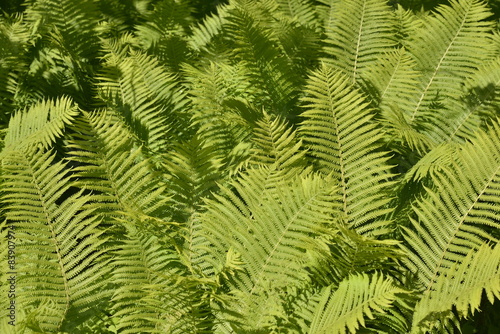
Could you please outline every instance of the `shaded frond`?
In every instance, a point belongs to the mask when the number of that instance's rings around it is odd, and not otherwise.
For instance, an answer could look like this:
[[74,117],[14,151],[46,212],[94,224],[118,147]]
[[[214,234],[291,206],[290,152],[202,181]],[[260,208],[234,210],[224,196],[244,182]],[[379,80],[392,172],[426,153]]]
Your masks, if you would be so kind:
[[494,119],[499,110],[500,102],[499,94],[500,92],[500,58],[496,57],[493,61],[484,62],[473,76],[468,78],[465,83],[465,97],[462,98],[461,113],[457,120],[452,126],[452,131],[449,136],[449,140],[461,142],[474,137],[476,132],[484,127],[485,123],[489,123],[490,119]]
[[282,55],[280,49],[276,47],[277,41],[276,37],[273,31],[261,24],[253,16],[254,13],[250,13],[240,8],[233,9],[227,18],[228,22],[227,29],[229,37],[236,43],[233,53],[234,58],[241,62],[249,72],[249,79],[253,85],[260,90],[258,97],[260,106],[268,106],[268,110],[277,113],[282,113],[286,112],[290,113],[290,109],[296,100],[297,92],[300,87],[301,79],[296,73],[293,68]]
[[99,46],[98,34],[96,32],[96,23],[100,20],[98,9],[95,1],[89,0],[76,1],[66,0],[29,0],[27,2],[26,17],[33,27],[35,27],[41,35],[48,33],[55,28],[61,34],[65,51],[73,54],[79,60],[87,62],[96,57]]
[[225,164],[230,174],[235,173],[248,157],[250,153],[250,138],[252,125],[257,119],[260,113],[252,107],[254,88],[247,80],[246,71],[241,65],[230,65],[224,62],[211,62],[208,66],[197,68],[186,66],[184,70],[188,83],[190,104],[189,106],[192,113],[192,125],[196,130],[196,136],[203,142],[205,147],[209,147],[224,159]]
[[318,20],[316,10],[314,4],[309,0],[274,0],[278,5],[276,12],[278,16],[296,21],[303,26],[307,26],[311,27],[316,26],[321,26],[321,24]]
[[192,18],[190,14],[192,11],[187,2],[180,2],[172,0],[164,0],[154,4],[153,10],[145,15],[145,22],[136,26],[136,35],[143,48],[156,57],[174,71],[178,71],[180,63],[187,61],[188,55],[188,43],[186,37]]
[[130,51],[129,55],[119,55],[109,54],[104,71],[99,77],[98,90],[99,96],[108,107],[115,108],[124,118],[145,146],[154,153],[160,153],[166,151],[169,144],[169,139],[174,138],[184,131],[186,126],[181,112],[185,102],[184,95],[180,90],[172,75],[165,70],[154,57],[135,51]]
[[114,269],[111,279],[117,287],[111,300],[112,306],[111,311],[115,320],[117,330],[121,333],[135,333],[139,332],[156,333],[202,333],[203,324],[210,323],[209,314],[197,314],[197,308],[203,292],[189,287],[187,280],[182,278],[183,270],[174,251],[165,247],[157,237],[132,229],[127,233],[127,237],[116,252],[113,263]]
[[95,192],[95,199],[100,201],[99,206],[103,213],[107,212],[113,214],[128,212],[133,215],[154,215],[165,210],[164,205],[167,200],[165,193],[165,187],[155,175],[150,161],[146,159],[140,148],[136,146],[132,140],[130,132],[126,130],[120,118],[111,112],[102,111],[93,113],[85,113],[72,125],[73,135],[68,140],[69,155],[68,159],[76,163],[77,167],[73,169],[79,187]]
[[294,167],[304,165],[304,160],[305,151],[299,151],[302,145],[301,141],[296,139],[296,131],[292,131],[285,121],[278,117],[273,117],[264,112],[263,118],[257,122],[254,131],[253,141],[256,145],[252,150],[251,162],[259,164],[263,164],[277,170],[287,170]]
[[223,170],[223,158],[218,151],[200,141],[199,137],[195,136],[188,142],[182,142],[173,147],[172,151],[162,157],[162,165],[169,176],[168,187],[173,196],[171,205],[179,206],[170,210],[175,211],[176,221],[184,221],[199,208],[203,198],[210,197],[210,192],[216,190],[217,186],[216,182],[220,181],[225,176]]

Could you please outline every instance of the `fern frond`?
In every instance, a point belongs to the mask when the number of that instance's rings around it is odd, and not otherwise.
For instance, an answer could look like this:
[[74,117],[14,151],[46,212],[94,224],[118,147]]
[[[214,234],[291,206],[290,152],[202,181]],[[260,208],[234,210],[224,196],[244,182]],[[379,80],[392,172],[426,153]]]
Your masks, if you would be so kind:
[[[339,232],[331,238],[328,257],[324,266],[327,267],[328,274],[331,278],[327,283],[328,285],[333,284],[337,285],[344,279],[351,275],[362,273],[378,271],[386,273],[398,270],[397,260],[402,258],[405,254],[398,247],[400,242],[396,240],[378,240],[362,236],[355,232],[349,229],[341,228]],[[327,275],[322,274],[320,279],[324,281]]]
[[145,22],[136,26],[136,34],[143,48],[156,57],[174,71],[178,72],[180,63],[188,61],[188,43],[186,38],[185,38],[192,20],[191,13],[192,10],[186,2],[179,2],[171,0],[166,0],[154,4],[153,10],[145,16]]
[[447,139],[454,129],[454,124],[461,115],[455,110],[460,110],[460,99],[463,94],[462,85],[465,78],[474,75],[480,65],[493,56],[493,49],[490,37],[492,29],[491,21],[485,21],[491,15],[486,6],[478,0],[453,1],[450,6],[440,6],[436,14],[426,19],[420,30],[415,32],[413,39],[409,43],[408,48],[417,61],[417,68],[422,74],[418,87],[412,100],[413,106],[405,111],[409,118],[411,123],[425,128],[424,132],[435,142],[439,143]]
[[205,147],[209,147],[220,156],[224,158],[224,162],[230,174],[235,173],[243,162],[248,158],[250,145],[248,138],[251,134],[251,127],[258,117],[259,113],[252,108],[254,89],[248,80],[245,69],[240,65],[230,65],[223,62],[211,63],[203,68],[185,67],[185,75],[188,81],[190,104],[190,110],[193,114],[192,125],[196,130],[196,136],[203,142]]
[[226,18],[228,14],[228,10],[234,6],[231,4],[219,6],[216,14],[213,14],[204,18],[202,22],[197,24],[197,26],[190,28],[192,29],[191,34],[188,38],[188,44],[191,49],[197,52],[206,51],[208,47],[212,44],[214,39],[222,33],[223,27],[226,22]]
[[9,121],[10,116],[19,105],[16,100],[16,93],[18,93],[21,77],[20,72],[26,71],[27,65],[27,61],[23,51],[27,48],[32,37],[30,33],[29,28],[24,21],[24,16],[19,14],[10,16],[5,15],[0,18],[0,42],[2,46],[0,52],[0,127],[4,127]]
[[270,299],[278,298],[276,292],[286,286],[296,286],[307,280],[308,274],[304,267],[312,264],[307,254],[320,252],[324,245],[314,237],[330,233],[326,229],[336,208],[335,202],[338,197],[334,192],[331,183],[316,175],[302,176],[298,175],[291,180],[279,181],[276,177],[273,185],[269,184],[268,171],[264,168],[251,171],[234,184],[235,192],[222,187],[222,195],[215,195],[215,200],[207,201],[207,212],[200,215],[199,220],[211,247],[207,249],[206,263],[225,262],[225,251],[232,249],[241,255],[243,271],[227,282],[240,301],[235,301],[232,310],[242,313],[246,319],[245,324],[252,328],[260,328],[270,320],[268,307],[274,307]]
[[166,151],[169,144],[169,138],[174,138],[185,130],[187,121],[183,119],[181,111],[185,103],[184,95],[178,88],[173,76],[160,65],[156,59],[141,52],[131,51],[129,55],[124,56],[109,54],[104,71],[99,77],[98,90],[100,98],[105,102],[108,107],[114,108],[121,113],[130,126],[145,145],[151,152],[156,154]]
[[195,297],[201,298],[202,293],[183,285],[182,277],[183,269],[175,253],[162,245],[158,238],[138,231],[130,230],[125,240],[115,255],[112,280],[117,287],[112,298],[112,312],[117,321],[117,329],[122,333],[137,333],[137,331],[152,333],[177,333],[196,332],[196,323],[201,324],[205,319],[196,317],[195,309],[199,301]]
[[485,123],[489,123],[490,120],[495,118],[500,102],[498,95],[500,87],[500,58],[496,57],[494,60],[486,62],[480,66],[478,70],[473,76],[468,78],[465,83],[466,96],[462,99],[461,114],[453,126],[453,131],[449,136],[449,141],[455,141],[462,142],[467,139],[474,138],[476,133],[479,129],[484,128]]
[[306,0],[273,0],[278,4],[278,8],[276,12],[280,16],[290,19],[297,22],[302,26],[315,27],[321,26],[321,24],[318,20],[317,14],[314,6],[312,1]]
[[164,205],[167,200],[164,187],[154,173],[150,161],[145,158],[140,148],[137,147],[131,139],[132,135],[124,126],[120,118],[110,112],[103,111],[99,113],[84,113],[72,126],[72,137],[68,139],[69,159],[79,165],[72,170],[78,179],[77,184],[81,188],[93,191],[102,213],[114,214],[127,212],[133,215],[138,215],[154,216],[165,209]]
[[477,249],[473,249],[464,257],[463,261],[455,263],[449,268],[440,273],[435,285],[432,289],[427,291],[416,306],[413,321],[413,327],[411,333],[425,333],[434,328],[438,319],[444,322],[452,315],[450,310],[455,309],[461,317],[465,317],[478,310],[484,294],[489,302],[493,303],[496,299],[500,299],[500,245],[498,244],[493,248],[486,244],[484,244]]
[[323,65],[320,69],[314,72],[309,79],[305,91],[308,95],[302,99],[307,109],[302,115],[305,119],[301,125],[300,130],[306,146],[313,156],[317,158],[321,169],[326,173],[330,173],[339,183],[339,193],[342,199],[342,212],[347,223],[362,234],[373,233],[376,228],[387,228],[388,221],[384,221],[384,215],[392,210],[386,206],[390,200],[385,192],[390,183],[391,173],[387,154],[380,150],[381,145],[377,142],[382,138],[382,134],[377,128],[377,124],[372,120],[373,116],[364,97],[352,85],[349,78],[327,65]]
[[300,151],[302,143],[296,139],[296,131],[292,131],[285,121],[278,117],[273,117],[264,112],[263,118],[255,124],[253,140],[257,146],[252,151],[251,162],[266,165],[273,169],[280,170],[285,170],[299,166],[304,166],[304,160],[305,151]]
[[249,78],[252,84],[261,91],[258,97],[260,105],[268,106],[268,110],[278,113],[289,112],[296,98],[301,79],[282,55],[280,51],[276,46],[277,42],[275,34],[268,28],[259,23],[253,16],[257,11],[250,12],[237,8],[231,11],[231,15],[227,19],[229,22],[227,26],[228,35],[236,44],[233,52],[234,58],[241,62],[249,72]]
[[176,212],[176,221],[184,221],[197,210],[202,203],[202,198],[210,197],[210,192],[218,187],[216,182],[220,180],[225,176],[222,170],[223,164],[223,157],[215,150],[200,141],[199,137],[195,136],[188,142],[182,142],[175,146],[172,151],[162,157],[162,164],[165,170],[169,174],[170,178],[168,183],[169,189],[173,196],[172,201],[172,206],[174,202],[180,207],[171,210]]
[[378,61],[370,66],[364,79],[364,83],[369,86],[366,90],[371,93],[374,102],[380,110],[380,121],[384,127],[386,134],[386,140],[394,151],[404,151],[408,148],[418,152],[426,152],[433,144],[427,137],[420,133],[410,125],[410,120],[404,111],[409,109],[412,105],[411,99],[414,95],[415,87],[418,85],[421,74],[416,68],[416,63],[411,54],[404,48],[400,48],[389,52],[378,59]]
[[84,0],[76,2],[69,0],[29,0],[26,4],[26,17],[31,26],[38,30],[39,35],[44,35],[56,28],[61,35],[65,51],[71,54],[80,61],[88,62],[96,57],[99,46],[98,36],[95,29],[100,18],[96,2],[91,0]]
[[486,242],[497,242],[497,234],[494,230],[500,227],[498,220],[498,211],[500,184],[500,127],[496,124],[486,132],[482,132],[470,143],[465,144],[455,151],[452,162],[447,165],[443,162],[441,169],[433,173],[433,185],[427,189],[424,197],[417,201],[413,208],[415,213],[411,221],[411,227],[404,228],[405,248],[408,252],[408,259],[404,261],[412,271],[417,272],[418,277],[423,286],[426,294],[433,289],[439,282],[440,275],[456,263],[461,263],[469,252],[480,247]]
[[366,74],[366,78],[375,89],[377,93],[374,98],[382,112],[382,117],[388,117],[391,113],[391,109],[397,107],[404,110],[411,106],[409,99],[413,96],[415,86],[418,82],[420,74],[416,69],[416,63],[409,52],[404,48],[400,48],[386,53],[385,55],[381,56],[377,63],[372,65],[368,74]]
[[342,71],[350,78],[352,84],[363,76],[366,67],[376,61],[378,57],[384,54],[388,48],[397,45],[394,38],[395,26],[394,14],[385,0],[339,1],[332,0],[330,4],[330,16],[325,24],[326,33],[325,46],[325,51],[329,56],[322,61]]
[[[86,311],[97,306],[106,296],[104,277],[110,272],[104,242],[103,231],[99,229],[100,219],[88,206],[91,200],[89,196],[81,196],[81,192],[67,198],[65,194],[71,185],[69,171],[63,163],[55,163],[52,152],[43,153],[39,151],[31,153],[23,153],[19,151],[11,151],[8,158],[2,160],[3,189],[1,199],[8,223],[14,226],[16,241],[16,261],[15,270],[18,275],[16,303],[20,314],[25,314],[26,318],[17,320],[44,331],[63,331],[70,321],[75,321],[69,314],[81,321],[85,320]],[[30,323],[30,316],[36,314],[35,323]],[[46,309],[40,306],[47,303],[51,304],[50,309]]]
[[8,131],[5,138],[5,147],[2,155],[7,153],[11,150],[40,147],[46,149],[50,147],[54,143],[56,139],[63,136],[65,128],[74,121],[79,112],[77,107],[69,97],[63,97],[56,100],[41,101],[32,106],[28,110],[19,111],[10,119]]
[[347,329],[349,333],[356,333],[360,326],[364,326],[366,319],[374,319],[374,313],[385,313],[388,317],[384,319],[387,323],[391,321],[398,321],[390,318],[387,313],[399,295],[407,292],[406,291],[394,285],[392,279],[376,273],[371,277],[365,274],[354,275],[343,281],[334,292],[331,288],[327,288],[322,292],[322,296],[317,308],[308,333],[315,334],[335,334],[340,333],[345,334]]

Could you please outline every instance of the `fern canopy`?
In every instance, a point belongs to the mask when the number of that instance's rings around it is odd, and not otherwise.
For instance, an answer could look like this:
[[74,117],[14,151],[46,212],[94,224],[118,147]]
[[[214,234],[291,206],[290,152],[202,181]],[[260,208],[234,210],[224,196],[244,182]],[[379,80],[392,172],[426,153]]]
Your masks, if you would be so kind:
[[66,333],[101,334],[167,333],[177,334],[360,333],[500,333],[498,322],[500,289],[500,55],[499,7],[495,1],[359,0],[7,0],[0,3],[0,269],[0,334]]

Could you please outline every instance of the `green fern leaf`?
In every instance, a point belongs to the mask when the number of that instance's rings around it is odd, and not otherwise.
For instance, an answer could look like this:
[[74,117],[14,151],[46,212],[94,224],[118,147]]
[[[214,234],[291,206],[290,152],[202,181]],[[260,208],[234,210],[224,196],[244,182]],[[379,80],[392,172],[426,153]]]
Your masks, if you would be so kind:
[[[81,192],[68,198],[64,197],[71,185],[69,171],[63,163],[54,163],[54,155],[50,152],[23,153],[19,151],[11,151],[8,158],[2,160],[3,193],[1,199],[9,225],[14,226],[16,241],[16,253],[17,291],[16,302],[19,314],[26,316],[16,320],[30,327],[39,327],[41,331],[57,332],[62,331],[69,321],[78,320],[66,318],[70,313],[77,317],[79,321],[84,321],[85,312],[99,304],[107,296],[104,289],[106,282],[102,277],[106,277],[109,271],[108,260],[105,254],[103,231],[99,229],[100,219],[93,210],[89,209],[90,197],[81,196]],[[48,303],[50,308],[43,307]]]
[[106,66],[103,72],[98,78],[99,96],[107,107],[116,109],[124,118],[137,135],[137,136],[152,153],[156,154],[166,151],[168,147],[169,138],[174,138],[184,131],[185,126],[181,112],[185,102],[184,95],[178,90],[174,77],[161,66],[156,59],[141,52],[131,51],[129,55],[113,54],[108,54]]
[[461,115],[456,110],[460,110],[459,100],[463,94],[462,85],[464,79],[474,74],[479,66],[493,56],[493,47],[489,36],[492,29],[491,22],[484,20],[491,15],[486,6],[481,2],[474,0],[450,1],[451,6],[442,6],[438,8],[437,14],[426,19],[420,31],[417,31],[407,47],[417,60],[417,69],[423,74],[418,87],[412,100],[413,107],[405,110],[412,123],[425,128],[424,132],[435,142],[439,143],[447,139],[454,129],[454,124]]
[[11,150],[21,149],[31,147],[41,147],[45,149],[49,148],[54,143],[56,139],[62,137],[64,133],[65,127],[72,123],[79,112],[75,105],[69,97],[64,97],[53,101],[49,100],[37,103],[26,110],[20,111],[10,118],[9,129],[4,141],[5,147],[2,155]]
[[329,56],[322,61],[342,71],[350,78],[352,83],[363,77],[365,68],[375,61],[391,47],[397,45],[394,38],[395,24],[394,16],[390,8],[385,0],[339,1],[329,1],[330,7],[330,14],[325,25],[327,38],[325,40],[325,51]]
[[366,318],[370,319],[374,318],[374,313],[378,312],[384,314],[390,309],[397,298],[397,294],[407,293],[406,291],[393,285],[393,279],[387,278],[380,274],[376,274],[371,277],[365,274],[358,274],[360,275],[352,276],[343,281],[334,292],[331,288],[327,288],[322,292],[322,296],[317,308],[308,333],[313,334],[335,334],[339,333],[343,334],[347,333],[346,327],[349,333],[356,333],[360,325],[364,326]]
[[[222,195],[215,195],[215,200],[207,201],[208,211],[199,217],[205,237],[210,241],[211,247],[206,249],[205,263],[224,263],[227,249],[232,249],[241,255],[244,270],[226,282],[239,301],[232,302],[232,311],[242,314],[245,320],[245,328],[262,328],[268,326],[273,322],[269,307],[275,307],[279,304],[271,302],[277,298],[277,291],[287,286],[300,285],[307,280],[308,274],[304,267],[314,264],[309,259],[308,252],[312,257],[324,248],[324,242],[314,237],[330,233],[326,228],[335,210],[335,195],[331,183],[317,176],[297,176],[290,180],[278,182],[279,178],[268,178],[269,172],[264,167],[250,172],[234,184],[235,192],[222,187]],[[270,179],[277,181],[272,185],[268,184]]]
[[252,151],[252,155],[251,162],[266,165],[273,169],[284,171],[299,166],[304,166],[304,158],[305,152],[300,151],[302,143],[296,139],[296,132],[291,129],[285,122],[278,117],[273,118],[268,114],[264,112],[263,118],[255,124],[258,126],[254,129],[254,136],[253,140],[257,145]]
[[[415,214],[411,221],[411,228],[404,228],[406,244],[405,248],[408,252],[408,258],[405,262],[412,271],[416,272],[426,291],[433,290],[435,285],[439,283],[439,278],[442,273],[450,268],[456,263],[461,263],[469,252],[480,247],[486,242],[496,241],[495,232],[500,226],[497,218],[498,214],[497,210],[500,179],[500,153],[499,149],[500,135],[500,127],[496,123],[489,131],[480,133],[473,142],[465,144],[455,151],[452,162],[447,165],[443,162],[441,168],[433,173],[433,185],[426,190],[426,195],[415,204],[413,208]],[[438,148],[442,152],[444,148]]]
[[305,90],[308,95],[302,99],[307,109],[302,115],[305,119],[299,128],[305,143],[312,155],[318,159],[320,167],[325,173],[331,173],[339,183],[340,193],[342,200],[342,213],[347,223],[361,233],[373,233],[373,229],[386,228],[388,223],[383,217],[392,210],[386,206],[390,199],[385,192],[389,185],[391,176],[390,167],[387,163],[388,155],[381,151],[379,142],[383,134],[377,128],[377,124],[372,121],[373,116],[364,97],[351,85],[348,77],[325,65],[311,75]]
[[483,291],[490,303],[494,303],[495,299],[500,299],[500,245],[497,245],[493,248],[485,244],[478,249],[473,249],[464,257],[463,261],[453,264],[450,268],[445,270],[440,274],[434,287],[426,292],[416,306],[413,321],[413,327],[411,333],[425,333],[435,327],[438,320],[445,322],[451,315],[451,311],[454,307],[462,318],[478,310],[483,295]]
[[131,139],[132,135],[124,126],[119,117],[112,112],[104,112],[98,113],[85,113],[72,125],[73,135],[69,138],[67,147],[71,150],[68,159],[79,165],[72,170],[78,179],[76,186],[95,192],[95,200],[99,202],[98,206],[102,214],[128,213],[134,216],[156,216],[159,212],[163,213],[165,209],[164,205],[168,199],[165,195],[165,188],[155,175],[150,161],[146,159],[140,148],[135,145]]

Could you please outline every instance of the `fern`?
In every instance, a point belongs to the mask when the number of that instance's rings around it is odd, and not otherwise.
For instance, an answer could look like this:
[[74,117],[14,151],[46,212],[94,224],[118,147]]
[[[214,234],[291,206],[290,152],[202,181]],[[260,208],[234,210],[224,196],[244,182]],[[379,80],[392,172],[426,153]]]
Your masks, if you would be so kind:
[[232,15],[228,17],[229,24],[227,28],[232,39],[236,41],[235,50],[236,59],[240,60],[249,71],[250,80],[258,87],[262,89],[258,97],[271,110],[278,113],[283,112],[291,106],[295,97],[297,89],[300,84],[300,80],[293,71],[291,67],[281,55],[279,50],[274,46],[276,37],[274,37],[272,32],[258,24],[258,21],[242,9],[236,8],[231,13]]
[[494,22],[499,8],[490,1],[472,0],[429,1],[337,0],[225,0],[206,2],[198,0],[27,0],[22,7],[13,1],[0,5],[0,78],[0,237],[9,239],[0,250],[0,333],[196,333],[200,334],[269,333],[467,333],[479,330],[497,332],[496,320],[499,296],[499,213],[500,127],[499,123],[500,35]]
[[428,291],[419,302],[416,307],[414,316],[412,333],[423,333],[427,330],[432,329],[435,325],[435,319],[441,319],[444,323],[450,316],[450,310],[453,306],[461,316],[465,316],[478,310],[484,290],[486,296],[489,302],[493,303],[495,299],[500,298],[499,263],[499,247],[497,244],[493,249],[489,246],[485,244],[477,249],[473,249],[464,257],[462,262],[458,262],[454,264],[448,269],[442,272],[435,287]]
[[[358,331],[359,327],[365,324],[365,318],[374,318],[374,314],[387,312],[397,298],[397,294],[407,293],[393,284],[393,280],[389,278],[384,278],[382,275],[376,274],[372,277],[364,275],[351,276],[340,284],[337,290],[333,291],[329,288],[324,290],[314,316],[309,332],[317,334],[326,333],[347,333],[346,327],[350,333],[354,333]],[[389,317],[384,321],[398,321]]]
[[329,1],[329,10],[330,14],[325,25],[326,32],[325,51],[329,57],[324,57],[324,62],[344,72],[354,84],[363,74],[365,68],[371,64],[390,47],[395,45],[394,34],[394,17],[385,1],[377,0],[364,0],[362,1]]
[[154,216],[157,212],[161,212],[168,198],[165,195],[165,186],[158,183],[154,176],[153,170],[149,161],[145,160],[140,148],[136,147],[130,139],[130,133],[123,126],[113,113],[104,113],[85,114],[73,126],[74,134],[67,147],[71,149],[69,159],[80,165],[73,169],[78,179],[77,184],[84,189],[96,192],[95,199],[100,201],[101,210],[112,214],[116,212],[123,213],[127,212],[135,216]]
[[[252,162],[269,166],[273,170],[287,171],[296,167],[305,166],[304,156],[305,152],[300,151],[302,143],[296,139],[296,132],[287,127],[285,122],[277,117],[274,119],[265,112],[263,119],[256,123],[257,127],[254,130],[254,135],[253,140],[256,145],[252,152]],[[281,176],[279,173],[277,176]]]
[[138,137],[153,154],[163,152],[168,148],[168,136],[177,136],[182,130],[183,125],[180,111],[183,106],[182,95],[175,86],[173,76],[163,69],[155,59],[140,52],[131,51],[130,55],[110,55],[104,73],[99,77],[100,81],[99,96],[107,106],[118,109]]
[[[307,272],[303,269],[306,265],[307,253],[312,252],[312,256],[321,249],[321,242],[313,237],[326,233],[325,227],[332,215],[331,199],[335,195],[330,184],[313,175],[303,178],[297,177],[287,182],[277,182],[272,188],[267,184],[268,180],[264,178],[268,173],[264,170],[255,170],[235,185],[237,194],[227,189],[222,189],[225,196],[216,196],[216,200],[208,202],[208,212],[199,218],[213,248],[208,255],[223,260],[226,249],[234,249],[241,257],[241,261],[245,264],[244,271],[227,283],[244,294],[239,297],[243,302],[235,305],[246,316],[248,325],[263,326],[268,318],[259,319],[259,315],[266,314],[266,296],[272,296],[273,290],[291,284],[296,285],[307,278]],[[290,203],[285,207],[281,207],[279,203]],[[248,299],[255,296],[256,300]],[[229,229],[232,234],[226,234]]]
[[190,14],[191,8],[185,3],[180,3],[172,0],[170,1],[163,1],[156,4],[151,12],[145,15],[146,23],[136,26],[138,38],[145,49],[156,56],[172,70],[176,72],[180,69],[179,65],[188,57],[188,45],[185,37],[189,28],[192,18]]
[[71,100],[72,99],[66,97],[53,101],[42,101],[34,105],[27,110],[19,112],[10,119],[9,130],[5,138],[5,147],[3,153],[19,149],[39,146],[46,149],[52,146],[56,139],[62,137],[67,126],[73,122],[78,113],[77,108]]
[[[490,14],[485,6],[477,1],[464,1],[460,2],[452,1],[451,7],[445,6],[441,7],[437,14],[425,21],[421,29],[425,29],[424,33],[416,33],[408,47],[417,60],[417,67],[423,74],[412,101],[414,106],[406,111],[411,123],[417,124],[427,122],[429,127],[425,132],[434,142],[439,143],[448,137],[451,132],[450,128],[459,114],[454,113],[454,109],[461,108],[454,103],[462,97],[461,83],[466,78],[474,74],[478,67],[492,55],[492,45],[488,36],[491,29],[490,23],[485,20]],[[479,48],[482,52],[476,53]],[[429,117],[433,122],[428,122]]]
[[303,98],[307,110],[302,114],[305,119],[300,129],[303,134],[305,143],[310,147],[311,154],[317,158],[321,168],[324,172],[332,174],[339,184],[343,217],[349,225],[355,228],[361,233],[374,233],[374,229],[387,228],[388,222],[383,220],[383,216],[391,211],[386,205],[389,200],[383,193],[389,182],[391,176],[390,167],[387,163],[388,156],[379,150],[380,144],[376,142],[381,139],[382,135],[376,128],[376,124],[369,121],[373,116],[368,108],[368,104],[361,94],[351,86],[347,77],[328,66],[324,65],[310,77],[306,90],[309,96]]
[[[102,298],[106,298],[105,281],[96,281],[97,277],[107,276],[109,269],[104,245],[103,231],[99,231],[100,220],[88,206],[90,197],[81,196],[81,192],[64,200],[64,195],[71,185],[68,175],[69,171],[63,163],[54,163],[54,156],[50,151],[46,153],[39,151],[28,153],[13,150],[8,157],[2,160],[3,191],[1,200],[7,211],[6,217],[8,224],[14,226],[16,237],[17,260],[16,271],[19,276],[17,287],[19,296],[18,307],[25,316],[17,320],[33,330],[48,331],[62,331],[71,321],[80,322],[85,320],[85,311],[95,307]],[[50,304],[50,309],[45,308],[46,303]]]
[[[419,200],[414,207],[415,216],[411,221],[411,227],[404,228],[406,244],[404,248],[408,250],[408,260],[405,261],[412,271],[418,272],[418,277],[423,286],[424,295],[429,293],[449,279],[444,273],[449,271],[457,263],[463,263],[467,255],[489,242],[496,242],[498,238],[495,231],[498,227],[495,204],[498,191],[499,154],[498,149],[499,128],[497,124],[486,132],[480,133],[472,143],[464,144],[459,151],[455,151],[455,158],[449,165],[444,165],[442,170],[436,171],[433,177],[433,187],[426,190],[426,196]],[[482,161],[482,165],[478,166],[476,161]]]

